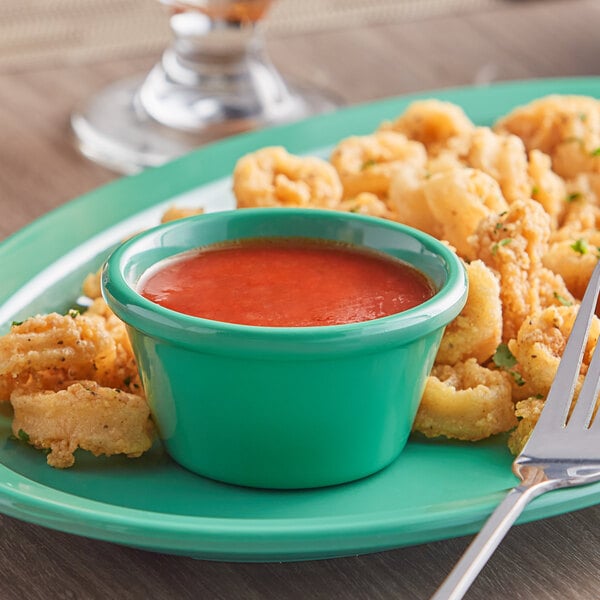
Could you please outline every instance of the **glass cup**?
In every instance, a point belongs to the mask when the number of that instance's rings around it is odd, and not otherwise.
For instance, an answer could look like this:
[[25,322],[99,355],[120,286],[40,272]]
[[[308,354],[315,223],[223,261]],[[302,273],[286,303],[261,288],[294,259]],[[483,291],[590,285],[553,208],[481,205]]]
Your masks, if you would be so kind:
[[299,119],[309,115],[333,109],[340,103],[318,89],[293,86],[285,82],[266,55],[261,26],[273,0],[161,0],[169,7],[172,42],[150,73],[111,84],[74,113],[70,120],[80,151],[89,158],[122,173],[135,173],[147,167],[157,166],[208,142],[233,134]]

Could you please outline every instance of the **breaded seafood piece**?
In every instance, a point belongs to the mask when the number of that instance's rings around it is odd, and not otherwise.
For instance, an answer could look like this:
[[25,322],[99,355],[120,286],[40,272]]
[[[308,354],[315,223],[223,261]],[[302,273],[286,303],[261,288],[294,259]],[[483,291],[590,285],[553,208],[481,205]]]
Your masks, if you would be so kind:
[[468,239],[475,233],[479,223],[485,218],[505,211],[509,208],[498,184],[492,177],[477,169],[464,168],[435,174],[424,182],[423,191],[429,211],[434,217],[440,230],[440,238],[445,240],[455,247],[458,255],[467,260],[472,260],[478,257]]
[[409,105],[405,111],[391,122],[386,122],[381,125],[381,130],[391,130],[403,134],[410,139],[423,143],[429,154],[434,155],[443,150],[453,138],[461,137],[469,135],[475,126],[465,113],[462,108],[455,104],[434,99],[417,100]]
[[82,293],[86,296],[91,299],[101,298],[102,294],[101,289],[101,279],[102,269],[96,270],[96,272],[88,274],[85,278],[82,285]]
[[487,127],[477,127],[472,133],[469,148],[464,160],[469,167],[481,170],[497,181],[507,202],[511,203],[517,200],[530,198],[532,189],[528,171],[528,161],[525,147],[521,139],[514,135],[505,135],[497,134]]
[[342,198],[343,188],[336,170],[329,162],[317,157],[301,157],[288,153],[283,147],[275,146],[261,149],[246,155],[239,159],[233,172],[233,188],[238,208],[255,207],[275,207],[280,206],[299,207],[337,208]]
[[[578,305],[568,306],[552,306],[530,317],[522,324],[515,339],[508,342],[509,349],[518,361],[519,369],[530,388],[535,390],[536,394],[547,395],[553,381],[578,310]],[[593,316],[582,364],[579,385],[581,385],[583,377],[587,370],[594,349],[600,333],[600,320]]]
[[444,365],[435,365],[427,381],[413,429],[429,437],[443,436],[462,440],[477,441],[499,433],[509,431],[517,424],[511,394],[511,386],[508,374],[502,371],[495,371],[479,365],[474,358],[452,366]]
[[542,257],[547,252],[550,233],[550,217],[539,203],[533,200],[515,201],[505,213],[493,215],[483,220],[470,240],[476,255],[499,275],[500,285],[500,293],[503,309],[503,342],[516,337],[518,330],[525,319],[548,306],[571,302],[574,300],[561,277],[543,266]]
[[551,242],[577,239],[588,232],[600,229],[600,206],[597,205],[583,198],[582,192],[575,191],[566,195],[570,200],[567,204],[560,227],[551,233]]
[[125,391],[140,395],[144,395],[135,357],[125,324],[110,309],[103,298],[96,298],[85,314],[89,316],[96,315],[104,319],[104,326],[116,345],[113,361],[104,372],[98,371],[93,378],[103,386],[118,388]]
[[430,208],[426,201],[424,187],[429,175],[425,168],[420,167],[410,164],[405,164],[398,167],[390,184],[388,203],[391,209],[395,213],[397,221],[425,232],[439,239],[442,235],[442,228],[436,216]]
[[397,215],[388,207],[387,203],[382,200],[375,194],[368,192],[363,192],[354,197],[343,200],[339,206],[339,210],[395,220]]
[[552,230],[555,230],[559,225],[567,208],[568,200],[567,186],[565,181],[552,170],[550,157],[539,150],[531,150],[529,154],[528,171],[531,182],[531,197],[542,205],[544,209],[551,217],[551,224]]
[[344,198],[351,198],[363,192],[369,192],[385,198],[388,194],[391,180],[398,166],[407,163],[420,167],[424,167],[427,161],[427,153],[425,147],[419,142],[408,140],[406,136],[392,131],[379,131],[373,134],[361,136],[351,136],[338,143],[331,153],[330,161],[337,171],[344,189]]
[[568,289],[575,298],[582,299],[593,270],[598,261],[600,241],[600,232],[595,230],[580,232],[578,238],[558,241],[550,244],[549,251],[543,256],[543,264],[549,269],[562,277]]
[[465,265],[469,284],[469,289],[466,303],[460,314],[446,327],[436,359],[436,364],[452,365],[474,357],[480,365],[485,363],[494,353],[502,338],[502,308],[500,300],[500,289],[497,276],[479,259]]
[[77,314],[71,315],[60,315],[56,313],[31,317],[20,324],[13,325],[9,333],[0,338],[0,388],[5,394],[26,381],[34,387],[48,381],[62,382],[77,379],[92,379],[98,372],[102,372],[110,368],[116,356],[116,344],[107,331],[102,318]]
[[508,442],[508,447],[513,455],[518,455],[526,444],[538,420],[544,405],[544,400],[537,397],[531,397],[517,403],[515,413],[518,420],[518,425],[510,434]]
[[174,205],[167,208],[161,217],[161,223],[165,223],[193,216],[199,215],[204,213],[204,207],[188,207],[178,206]]
[[149,415],[149,409],[144,398],[115,389],[103,387],[92,381],[81,381],[71,385],[66,389],[55,392],[46,390],[29,393],[21,390],[14,391],[10,399],[14,409],[12,429],[14,435],[39,449],[50,449],[46,463],[57,468],[67,468],[72,466],[75,460],[73,454],[78,447],[98,455],[124,454],[130,457],[138,457],[151,447],[154,435],[154,427]]
[[600,157],[596,152],[600,146],[600,101],[591,97],[572,95],[550,95],[517,108],[499,120],[494,127],[497,132],[511,133],[521,138],[528,150],[538,149],[551,157],[554,171],[568,180],[583,172],[600,172]]

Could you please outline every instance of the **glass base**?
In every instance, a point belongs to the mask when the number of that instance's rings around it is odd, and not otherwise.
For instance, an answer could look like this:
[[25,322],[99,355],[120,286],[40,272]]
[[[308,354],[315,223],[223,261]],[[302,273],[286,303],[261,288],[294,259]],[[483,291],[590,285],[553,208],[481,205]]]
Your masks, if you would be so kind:
[[239,118],[229,115],[222,120],[211,119],[194,131],[186,131],[164,125],[151,117],[141,104],[139,94],[147,77],[136,77],[112,83],[71,116],[71,125],[80,151],[91,160],[120,173],[133,174],[146,168],[158,166],[209,142],[235,134],[268,126],[296,120],[315,114],[330,111],[339,106],[340,102],[314,89],[306,90],[298,87],[288,86],[289,94],[286,103],[268,115],[260,114],[253,117],[243,116]]

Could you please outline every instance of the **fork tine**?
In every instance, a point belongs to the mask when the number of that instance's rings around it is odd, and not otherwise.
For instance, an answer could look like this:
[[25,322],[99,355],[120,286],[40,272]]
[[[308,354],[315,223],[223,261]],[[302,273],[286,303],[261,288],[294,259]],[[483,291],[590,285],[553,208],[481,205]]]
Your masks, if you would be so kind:
[[599,390],[600,390],[600,342],[595,347],[592,358],[576,403],[571,415],[568,420],[567,426],[577,428],[588,428],[595,408]]
[[568,340],[554,380],[539,419],[538,425],[543,423],[564,425],[571,405],[574,391],[580,370],[589,330],[592,319],[594,315],[600,287],[600,260],[596,265],[589,282]]

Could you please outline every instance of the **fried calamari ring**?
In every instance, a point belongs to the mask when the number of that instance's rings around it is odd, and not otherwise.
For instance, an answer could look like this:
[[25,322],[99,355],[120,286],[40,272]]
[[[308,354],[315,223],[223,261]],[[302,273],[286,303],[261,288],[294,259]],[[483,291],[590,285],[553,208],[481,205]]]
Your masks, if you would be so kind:
[[29,393],[22,390],[13,391],[10,400],[14,410],[12,428],[13,434],[39,449],[50,449],[46,462],[52,467],[67,468],[74,464],[74,452],[78,448],[90,451],[96,456],[103,455],[125,454],[129,457],[137,457],[150,448],[154,435],[154,427],[149,415],[149,409],[144,398],[115,389],[103,387],[92,381],[81,381],[71,385],[66,389],[55,392],[46,390]]
[[515,413],[518,420],[518,424],[514,431],[509,435],[508,446],[513,455],[518,455],[526,444],[538,420],[544,405],[544,400],[536,397],[531,397],[517,403]]
[[598,261],[598,247],[600,243],[600,232],[596,231],[580,232],[578,238],[559,241],[552,243],[543,258],[543,264],[552,271],[562,277],[568,289],[575,298],[582,299],[593,270]]
[[600,145],[600,101],[590,97],[571,95],[550,95],[517,108],[496,123],[494,129],[499,132],[515,134],[522,139],[528,150],[538,149],[551,157],[554,171],[562,177],[569,179],[583,172],[600,172],[600,157],[595,154]]
[[92,379],[96,373],[109,369],[115,359],[116,353],[115,343],[104,326],[103,320],[95,316],[69,315],[64,316],[56,313],[33,317],[19,324],[13,326],[8,334],[0,338],[0,378],[4,392],[10,391],[27,380],[35,386],[40,384],[39,378],[60,381],[67,381],[77,379]]
[[330,157],[330,161],[337,171],[343,186],[345,198],[350,198],[364,192],[372,193],[384,198],[388,194],[391,180],[398,166],[407,163],[420,167],[424,167],[427,160],[427,153],[424,146],[419,142],[408,140],[404,135],[391,131],[380,131],[370,135],[349,137],[341,141],[333,150]]
[[533,200],[515,201],[505,213],[490,216],[482,221],[470,241],[476,255],[498,274],[500,279],[500,294],[503,310],[503,340],[507,341],[515,337],[521,325],[525,319],[548,306],[571,302],[574,300],[561,277],[543,266],[542,258],[547,251],[550,234],[550,217],[539,203]]
[[339,210],[390,219],[394,220],[396,217],[394,212],[389,208],[387,204],[376,195],[368,192],[362,192],[356,196],[342,201],[339,206]]
[[431,375],[427,380],[423,396],[413,428],[430,438],[442,436],[462,440],[477,441],[499,433],[509,431],[517,424],[511,394],[511,385],[508,374],[502,371],[493,371],[477,364],[474,358],[453,366],[441,365],[434,366]]
[[469,148],[464,160],[469,167],[481,170],[492,177],[500,186],[502,194],[509,204],[517,200],[530,198],[532,189],[528,172],[528,162],[524,144],[517,136],[496,134],[488,127],[478,127],[472,132]]
[[566,182],[552,170],[550,157],[538,150],[532,150],[529,154],[528,170],[531,181],[531,197],[542,205],[544,209],[551,217],[551,226],[554,231],[557,228],[566,210],[568,197]]
[[494,353],[502,338],[502,308],[500,300],[500,289],[497,277],[482,261],[477,260],[465,265],[468,277],[469,287],[467,302],[459,315],[446,327],[436,359],[436,364],[452,365],[474,357],[480,365],[485,363]]
[[439,237],[449,242],[456,250],[458,255],[468,260],[478,258],[468,240],[475,232],[480,222],[486,217],[500,213],[508,209],[508,205],[503,197],[498,183],[491,177],[480,170],[464,168],[435,174],[424,182],[423,191],[430,213],[434,215],[441,233]]
[[442,228],[436,216],[428,205],[425,196],[424,187],[428,174],[424,168],[409,164],[405,164],[398,167],[390,184],[388,201],[399,222],[423,231],[439,239],[442,234]]
[[434,99],[416,101],[409,105],[406,111],[390,122],[386,122],[381,125],[381,130],[391,130],[403,134],[408,138],[424,144],[429,154],[434,155],[443,150],[454,137],[463,137],[469,135],[475,126],[458,105]]
[[104,319],[104,327],[116,344],[114,361],[106,366],[105,370],[96,372],[94,380],[104,386],[116,388],[139,395],[144,395],[135,357],[125,324],[110,310],[103,298],[98,298],[92,304],[86,313],[89,317],[95,315]]
[[242,157],[236,164],[233,175],[233,189],[239,208],[254,207],[274,207],[279,206],[337,208],[342,197],[342,186],[335,168],[326,161],[316,157],[301,157],[290,154],[282,147],[267,147]]
[[[523,323],[518,332],[516,339],[509,341],[508,345],[510,350],[518,362],[519,369],[527,383],[530,389],[543,396],[547,395],[553,381],[578,310],[578,305],[570,306],[552,306],[529,318]],[[581,385],[582,379],[587,370],[594,349],[600,333],[600,320],[594,316],[591,325],[583,359],[579,385]]]

